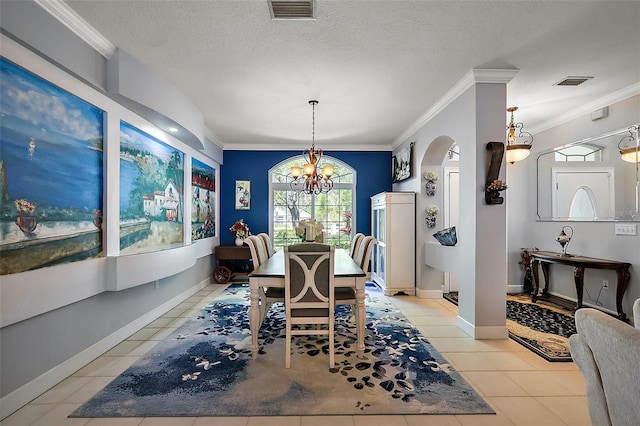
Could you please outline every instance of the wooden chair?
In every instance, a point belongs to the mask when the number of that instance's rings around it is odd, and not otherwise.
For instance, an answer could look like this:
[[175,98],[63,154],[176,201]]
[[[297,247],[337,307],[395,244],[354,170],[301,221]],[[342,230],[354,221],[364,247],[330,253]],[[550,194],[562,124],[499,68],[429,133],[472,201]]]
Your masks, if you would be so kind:
[[[262,323],[266,317],[266,314],[274,302],[284,302],[285,293],[283,288],[273,287],[267,287],[259,286],[260,302],[260,322]],[[252,235],[244,239],[251,251],[253,266],[254,270],[268,259],[267,253],[262,238]]]
[[270,237],[267,233],[259,233],[257,236],[261,238],[263,243],[265,247],[266,252],[269,258],[275,254],[275,251],[273,247],[272,241]]
[[[309,335],[327,336],[329,341],[328,346],[331,369],[335,365],[334,354],[335,307],[334,294],[334,263],[335,247],[317,243],[304,243],[285,247],[285,292],[286,334],[285,367],[290,369],[291,347],[292,336]],[[305,327],[310,325],[315,326],[311,328]]]
[[362,233],[356,233],[353,237],[351,242],[350,253],[350,257],[354,258],[358,251],[359,246],[363,239],[365,235]]
[[[370,256],[374,245],[377,243],[377,239],[372,236],[364,236],[361,240],[354,260],[367,275],[368,280],[368,273]],[[335,304],[337,305],[346,304],[351,305],[352,312],[355,313],[355,308],[356,300],[355,289],[351,287],[335,287]]]

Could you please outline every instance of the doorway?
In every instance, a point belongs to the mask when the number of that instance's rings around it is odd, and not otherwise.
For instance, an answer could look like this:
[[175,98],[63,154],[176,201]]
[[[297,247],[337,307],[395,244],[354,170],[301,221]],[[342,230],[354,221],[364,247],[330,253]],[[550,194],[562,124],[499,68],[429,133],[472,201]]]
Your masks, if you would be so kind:
[[[445,228],[453,226],[458,226],[459,218],[459,167],[445,167],[444,170],[444,216],[443,216]],[[458,281],[457,276],[444,272],[444,278],[443,293],[458,292]]]
[[592,220],[598,218],[612,217],[614,210],[614,197],[615,193],[614,184],[614,169],[609,167],[595,168],[575,168],[553,167],[552,172],[552,209],[553,217],[564,218],[575,220]]

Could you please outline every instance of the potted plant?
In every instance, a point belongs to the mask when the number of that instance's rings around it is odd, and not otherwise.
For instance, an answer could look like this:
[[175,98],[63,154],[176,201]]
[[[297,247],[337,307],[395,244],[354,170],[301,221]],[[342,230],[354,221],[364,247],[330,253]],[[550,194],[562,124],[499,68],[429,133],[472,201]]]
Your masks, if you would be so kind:
[[238,219],[229,229],[235,238],[235,242],[236,246],[241,246],[244,244],[244,240],[249,234],[249,226],[245,223],[243,219]]
[[425,217],[427,227],[431,228],[435,227],[436,223],[437,216],[439,212],[439,208],[437,206],[433,205],[425,209],[426,217],[426,219]]
[[426,195],[430,196],[434,196],[436,191],[436,181],[437,181],[439,177],[436,171],[425,171],[423,175],[423,176],[426,181],[425,187],[426,193]]

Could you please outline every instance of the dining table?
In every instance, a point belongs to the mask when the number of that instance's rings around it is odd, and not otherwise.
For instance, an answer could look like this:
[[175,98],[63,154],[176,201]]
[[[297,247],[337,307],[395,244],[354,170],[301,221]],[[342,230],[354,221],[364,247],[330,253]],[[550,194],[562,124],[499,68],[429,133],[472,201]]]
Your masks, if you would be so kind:
[[[336,249],[334,257],[334,287],[350,287],[355,288],[356,303],[354,312],[357,331],[357,356],[362,357],[364,353],[364,342],[366,313],[365,306],[365,294],[366,274],[352,258],[346,249]],[[285,273],[284,250],[277,250],[274,255],[261,264],[249,274],[250,290],[250,302],[249,317],[251,337],[251,349],[253,353],[258,353],[258,336],[261,325],[261,318],[259,308],[259,287],[285,287]]]

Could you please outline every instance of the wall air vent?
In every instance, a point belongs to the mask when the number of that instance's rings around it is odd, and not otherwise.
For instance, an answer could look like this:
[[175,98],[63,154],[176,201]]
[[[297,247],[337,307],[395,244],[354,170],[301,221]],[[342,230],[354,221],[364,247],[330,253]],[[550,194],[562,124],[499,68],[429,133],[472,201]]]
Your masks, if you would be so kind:
[[279,19],[294,20],[307,19],[307,20],[316,18],[316,0],[305,0],[301,1],[297,0],[268,0],[269,7],[272,19]]
[[582,76],[569,76],[561,81],[555,84],[555,85],[560,86],[577,86],[587,81],[588,80],[593,78],[594,77]]

